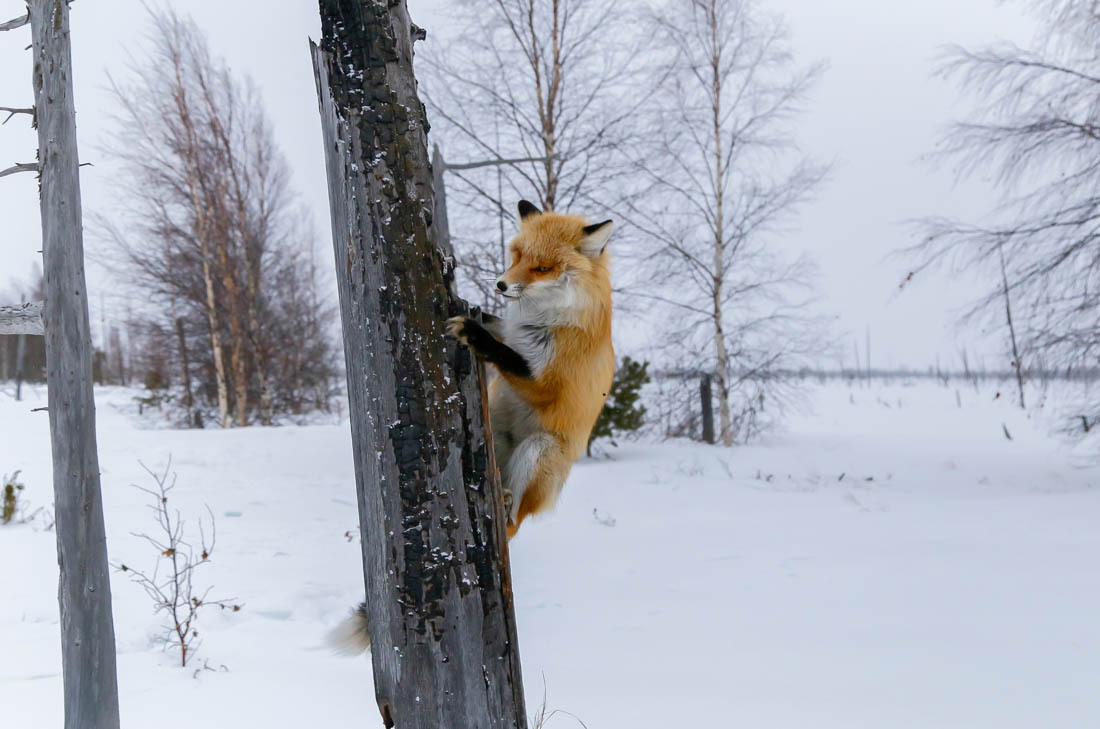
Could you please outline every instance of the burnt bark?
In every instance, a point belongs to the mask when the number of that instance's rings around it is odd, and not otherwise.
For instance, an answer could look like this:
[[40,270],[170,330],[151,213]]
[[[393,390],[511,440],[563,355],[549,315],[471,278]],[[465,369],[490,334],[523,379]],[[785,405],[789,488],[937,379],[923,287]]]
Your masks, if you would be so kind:
[[82,219],[67,0],[29,0],[33,50],[33,82],[38,129],[40,172],[40,194],[46,298],[44,316],[47,362],[47,380],[60,581],[59,592],[66,729],[118,729],[119,723],[114,632],[97,448],[92,380],[92,357],[82,235]]
[[454,258],[436,212],[426,135],[428,127],[412,70],[413,29],[404,0],[321,0],[322,46],[312,46],[322,120],[343,331],[376,697],[386,726],[415,727],[526,728],[500,487],[490,440],[481,371],[469,351],[445,336],[445,319],[470,310],[454,291]]

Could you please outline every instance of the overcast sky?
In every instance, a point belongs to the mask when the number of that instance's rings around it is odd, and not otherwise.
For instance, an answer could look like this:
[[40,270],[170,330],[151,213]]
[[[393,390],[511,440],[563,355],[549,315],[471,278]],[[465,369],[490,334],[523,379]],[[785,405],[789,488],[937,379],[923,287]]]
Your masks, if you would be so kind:
[[[995,343],[980,341],[979,334],[954,329],[952,316],[974,285],[940,274],[899,295],[898,285],[905,273],[904,261],[885,260],[890,251],[913,242],[908,220],[933,213],[977,218],[993,204],[992,194],[980,181],[956,186],[949,171],[936,172],[922,161],[943,125],[966,109],[953,88],[931,76],[936,58],[945,44],[979,45],[1005,38],[1026,44],[1034,27],[1016,5],[984,0],[764,0],[764,6],[787,14],[799,60],[825,60],[830,65],[815,93],[800,136],[806,150],[837,165],[831,180],[783,245],[812,252],[822,267],[822,312],[834,314],[847,342],[862,341],[869,326],[875,365],[926,365],[937,358],[949,363],[963,346],[986,354],[989,366],[1008,364]],[[168,4],[192,15],[208,33],[213,51],[258,82],[279,141],[294,171],[294,183],[312,209],[320,232],[328,242],[328,208],[316,102],[306,39],[320,33],[316,0],[173,0]],[[99,150],[108,128],[105,73],[121,73],[128,52],[144,32],[145,16],[140,0],[81,0],[73,4],[72,20],[78,130],[81,159],[94,165],[81,170],[85,213],[110,208],[112,168]],[[0,178],[0,288],[12,277],[24,278],[39,257],[40,235],[36,188],[31,174]],[[0,35],[0,106],[31,106],[29,28]],[[35,137],[22,116],[0,128],[0,167],[34,158]],[[112,282],[102,266],[90,266],[89,283],[93,307],[112,299]],[[412,17],[433,37],[433,15],[446,4],[438,0],[409,0]],[[22,14],[24,0],[0,0],[0,21]],[[102,262],[105,252],[95,239],[87,239],[88,255]]]

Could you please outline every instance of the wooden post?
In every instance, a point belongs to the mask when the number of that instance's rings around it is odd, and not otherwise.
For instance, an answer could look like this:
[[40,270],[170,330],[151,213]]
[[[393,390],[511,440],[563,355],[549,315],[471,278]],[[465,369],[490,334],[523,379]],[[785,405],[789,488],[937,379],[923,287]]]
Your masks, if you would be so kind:
[[311,45],[320,102],[341,310],[376,698],[386,727],[417,728],[524,729],[526,722],[499,481],[487,426],[483,380],[469,351],[444,335],[446,319],[469,309],[454,293],[453,255],[438,228],[426,137],[427,123],[412,71],[413,41],[424,34],[411,23],[404,0],[320,0],[322,46]]
[[33,53],[33,77],[39,145],[41,211],[46,300],[44,319],[46,340],[48,401],[51,435],[60,585],[59,592],[66,729],[117,729],[119,725],[114,630],[96,440],[92,376],[92,356],[82,237],[82,220],[67,0],[29,0]]
[[700,380],[700,392],[702,415],[702,437],[704,441],[709,444],[714,444],[715,440],[713,410],[711,376],[709,373],[702,373]]

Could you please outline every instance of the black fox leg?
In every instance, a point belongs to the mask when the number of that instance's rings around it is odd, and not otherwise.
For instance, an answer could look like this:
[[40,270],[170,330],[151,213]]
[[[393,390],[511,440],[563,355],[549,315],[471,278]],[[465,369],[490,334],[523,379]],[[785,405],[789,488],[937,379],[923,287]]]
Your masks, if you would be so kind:
[[513,349],[497,339],[482,325],[468,317],[454,317],[448,321],[448,332],[472,349],[480,357],[495,365],[503,373],[525,378],[531,377],[531,368],[525,358]]
[[502,339],[502,329],[503,319],[494,315],[483,312],[481,314],[481,323],[488,332],[497,339]]

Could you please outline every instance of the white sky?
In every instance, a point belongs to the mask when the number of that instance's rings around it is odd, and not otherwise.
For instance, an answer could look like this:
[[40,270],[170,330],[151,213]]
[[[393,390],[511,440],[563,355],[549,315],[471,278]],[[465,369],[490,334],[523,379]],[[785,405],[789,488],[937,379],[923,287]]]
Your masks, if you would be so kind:
[[[937,358],[951,363],[962,346],[988,355],[988,365],[1005,364],[996,344],[984,343],[952,326],[952,312],[965,300],[974,283],[939,275],[898,296],[905,262],[883,259],[894,249],[913,242],[907,220],[934,213],[976,218],[989,208],[994,198],[981,183],[954,185],[950,172],[934,172],[922,161],[943,125],[965,109],[953,88],[931,77],[935,59],[943,44],[979,45],[1004,38],[1026,43],[1034,28],[1016,6],[983,0],[764,0],[763,5],[787,14],[799,60],[825,59],[830,66],[814,96],[800,136],[808,152],[836,162],[834,176],[784,245],[810,251],[822,265],[822,311],[836,315],[838,329],[848,337],[844,352],[870,328],[875,365],[927,365]],[[251,75],[259,84],[278,139],[294,171],[294,182],[313,211],[319,233],[327,245],[329,216],[315,94],[306,38],[320,35],[316,0],[171,0],[170,5],[192,15],[209,36],[211,47],[237,71]],[[107,130],[105,72],[121,73],[127,54],[143,33],[145,17],[140,0],[77,0],[72,9],[75,90],[81,160],[95,164],[81,170],[85,213],[110,208],[112,171],[98,150]],[[0,178],[0,291],[12,277],[24,278],[39,255],[40,233],[35,183],[31,174]],[[0,106],[31,106],[29,28],[0,34]],[[0,168],[33,158],[36,141],[23,116],[0,128]],[[93,306],[111,301],[112,280],[99,266],[91,265],[88,278]],[[408,0],[414,20],[432,35],[434,9],[445,6],[441,0]],[[0,0],[0,21],[22,14],[24,0]],[[102,247],[92,238],[85,240],[89,256],[103,263]]]

